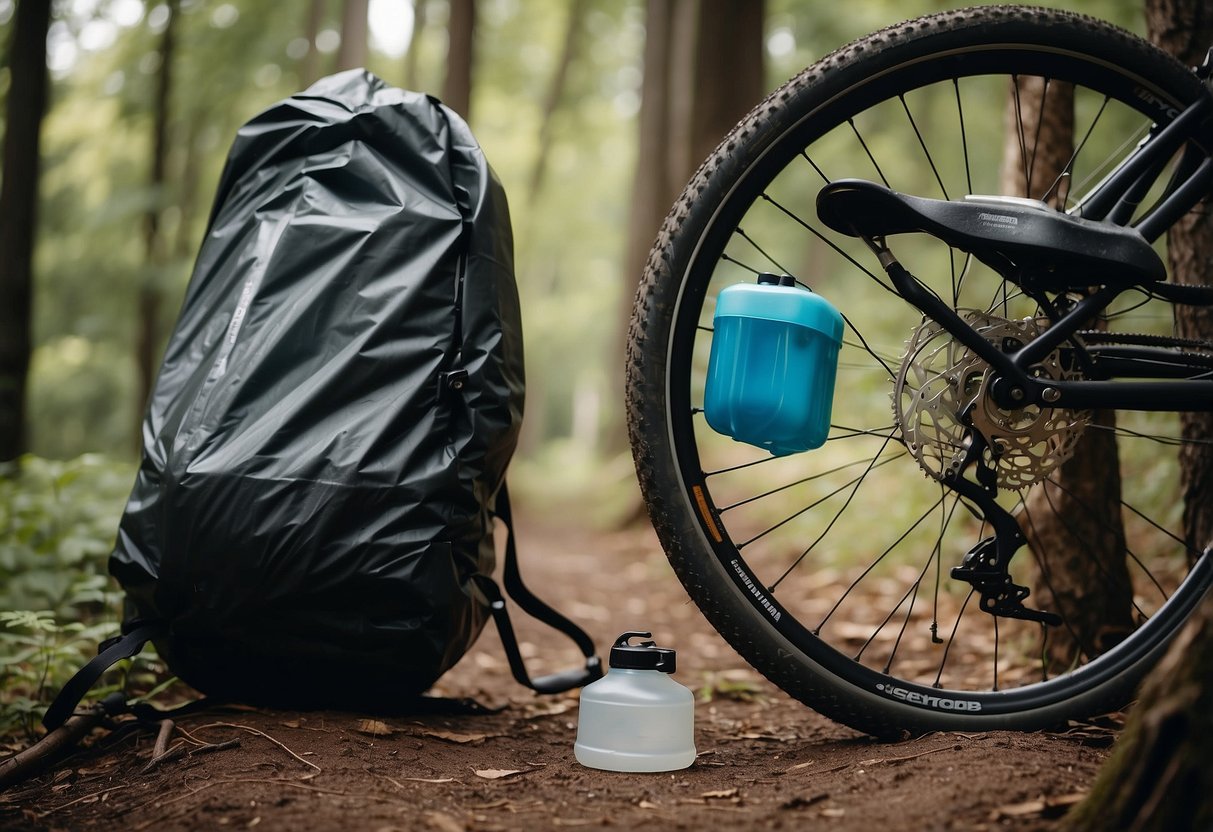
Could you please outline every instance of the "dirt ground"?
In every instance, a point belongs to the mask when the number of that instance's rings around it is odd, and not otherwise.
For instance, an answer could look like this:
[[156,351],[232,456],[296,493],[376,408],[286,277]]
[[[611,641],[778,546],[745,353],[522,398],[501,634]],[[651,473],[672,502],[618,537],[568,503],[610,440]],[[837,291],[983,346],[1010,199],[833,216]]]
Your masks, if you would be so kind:
[[[688,600],[648,529],[607,534],[559,529],[523,518],[520,540],[524,575],[531,587],[583,624],[604,649],[624,630],[652,630],[658,643],[678,649],[678,682],[713,695],[696,706],[697,761],[687,770],[658,774],[618,774],[586,769],[574,760],[577,696],[536,697],[513,682],[492,625],[465,659],[441,681],[435,693],[505,708],[495,715],[370,717],[357,713],[216,709],[177,719],[166,756],[150,767],[156,728],[96,736],[91,745],[35,779],[0,793],[0,828],[8,830],[192,830],[221,828],[271,830],[524,830],[588,827],[686,829],[979,830],[1046,830],[1088,788],[1114,737],[1113,729],[1096,724],[1061,733],[936,734],[897,743],[879,743],[822,717],[764,681],[715,634]],[[533,674],[568,667],[578,656],[558,635],[520,615],[514,620]]]

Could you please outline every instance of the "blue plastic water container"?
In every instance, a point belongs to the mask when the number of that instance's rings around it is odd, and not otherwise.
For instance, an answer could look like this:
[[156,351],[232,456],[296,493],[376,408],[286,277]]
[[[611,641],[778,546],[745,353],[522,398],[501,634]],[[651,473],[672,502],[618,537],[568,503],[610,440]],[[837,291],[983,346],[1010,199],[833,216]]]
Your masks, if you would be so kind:
[[717,300],[705,396],[705,417],[715,431],[781,456],[821,447],[828,435],[843,321],[839,312],[820,295],[796,286],[792,278],[763,274],[756,284],[736,284],[721,291]]

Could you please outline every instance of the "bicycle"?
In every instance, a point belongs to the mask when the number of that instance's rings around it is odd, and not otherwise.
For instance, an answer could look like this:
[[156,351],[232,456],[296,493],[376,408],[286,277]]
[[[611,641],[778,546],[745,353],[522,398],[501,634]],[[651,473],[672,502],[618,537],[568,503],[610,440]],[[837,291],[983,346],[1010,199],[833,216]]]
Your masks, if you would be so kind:
[[[781,688],[833,719],[878,736],[932,730],[1036,729],[1113,710],[1123,704],[1213,583],[1209,541],[1188,539],[1179,488],[1210,463],[1213,347],[1208,333],[1177,332],[1173,311],[1213,307],[1213,287],[1168,282],[1165,264],[1152,245],[1213,191],[1213,105],[1209,63],[1195,72],[1133,35],[1094,19],[1054,10],[985,7],[925,17],[877,32],[820,60],[773,93],[743,120],[699,169],[669,214],[650,255],[629,331],[627,385],[629,436],[650,517],[678,577],[710,622],[743,657]],[[845,320],[828,440],[807,453],[775,455],[716,433],[704,421],[703,402],[715,298],[723,288],[765,273],[787,277],[833,302]],[[1003,119],[973,118],[982,101],[1013,101],[998,110],[1013,127],[1023,182],[1032,183],[1042,120],[1021,90],[1029,77],[1048,95],[1073,89],[1074,146],[1063,167],[1026,200],[962,195],[1000,194]],[[1058,557],[1087,562],[1082,587],[1063,587]]]

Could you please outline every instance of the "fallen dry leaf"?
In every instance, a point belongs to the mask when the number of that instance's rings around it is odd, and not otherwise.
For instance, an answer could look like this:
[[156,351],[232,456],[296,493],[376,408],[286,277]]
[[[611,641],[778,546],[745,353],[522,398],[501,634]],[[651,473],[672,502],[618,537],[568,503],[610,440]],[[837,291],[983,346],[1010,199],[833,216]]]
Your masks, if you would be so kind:
[[402,780],[412,782],[418,782],[436,784],[455,782],[454,778],[410,778],[401,778]]
[[638,803],[638,807],[642,809],[660,809],[660,806],[647,800],[642,800]]
[[473,770],[476,776],[492,780],[499,779],[522,773],[524,773],[524,770],[483,769],[485,770]]
[[474,745],[482,743],[491,736],[497,736],[499,735],[461,733],[449,731],[427,730],[420,732],[422,736],[431,737],[458,744],[470,744]]
[[991,820],[998,820],[1037,815],[1048,817],[1060,816],[1066,809],[1080,802],[1086,797],[1085,791],[1062,796],[1033,800],[1015,804],[1006,805],[993,810],[990,815]]
[[390,736],[395,730],[382,721],[370,719],[362,719],[354,729],[360,733],[376,736]]
[[725,799],[737,797],[739,794],[739,789],[735,787],[730,789],[708,791],[701,794],[701,797],[711,799]]
[[828,808],[820,810],[821,817],[838,818],[845,816],[845,809],[839,808]]
[[537,718],[562,714],[572,709],[576,706],[576,702],[568,700],[564,700],[549,704],[536,705],[527,707],[526,712],[527,719]]

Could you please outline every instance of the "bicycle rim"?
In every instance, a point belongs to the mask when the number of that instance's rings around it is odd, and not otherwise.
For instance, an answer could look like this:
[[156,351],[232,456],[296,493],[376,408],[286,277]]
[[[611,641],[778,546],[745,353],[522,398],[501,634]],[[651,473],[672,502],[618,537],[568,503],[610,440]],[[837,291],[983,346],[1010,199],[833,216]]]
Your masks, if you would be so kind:
[[[1208,585],[1207,563],[1188,571],[1198,552],[1182,538],[1174,449],[1181,443],[1176,415],[1119,414],[1114,427],[1096,417],[1073,429],[1064,418],[1040,459],[1028,459],[1026,475],[1007,472],[999,501],[1028,532],[1085,510],[1084,497],[1062,473],[1055,448],[1101,431],[1114,438],[1122,472],[1117,525],[1129,577],[1128,627],[1098,649],[1078,646],[1068,668],[1049,656],[1049,629],[979,611],[969,586],[948,573],[990,530],[974,506],[932,476],[963,433],[948,397],[947,374],[979,369],[895,293],[864,246],[830,233],[816,220],[812,198],[826,182],[847,176],[874,180],[906,193],[942,198],[1001,193],[1002,122],[972,117],[991,96],[1013,101],[1011,77],[1042,77],[1075,85],[1075,148],[1065,175],[1049,186],[1072,202],[1127,152],[1155,120],[1164,120],[1194,92],[1187,73],[1158,80],[1111,60],[1114,49],[1098,42],[1104,56],[1068,43],[1057,25],[1020,25],[1009,41],[1005,14],[969,15],[966,35],[940,36],[925,24],[879,40],[890,55],[853,51],[794,82],[723,144],[675,212],[670,246],[654,263],[676,283],[670,329],[653,348],[661,353],[668,462],[679,496],[672,506],[663,477],[638,464],[659,532],[684,582],[709,559],[716,578],[691,577],[692,593],[745,656],[791,692],[864,730],[887,730],[891,718],[913,728],[955,725],[957,719],[1027,727],[1097,706],[1123,691],[1185,618]],[[834,302],[846,319],[830,438],[818,451],[780,458],[717,435],[703,421],[702,399],[715,295],[727,285],[753,280],[760,271],[788,274]],[[997,338],[1031,339],[1040,313],[1037,303],[964,255],[928,239],[893,240],[894,251],[923,282]],[[1044,592],[1066,556],[1082,555],[1089,544],[1071,534],[1068,553],[1042,543],[1019,552],[1011,569],[1016,581]],[[1114,308],[1107,325],[1113,331],[1170,333],[1168,307],[1131,297]],[[1018,125],[1025,182],[1036,154],[1028,102],[1016,101],[998,114]],[[876,716],[838,700],[861,692]],[[648,420],[633,418],[633,441],[645,445]],[[664,522],[674,512],[695,530]],[[955,18],[940,15],[933,24],[946,30]],[[1057,16],[1073,32],[1075,19]]]

